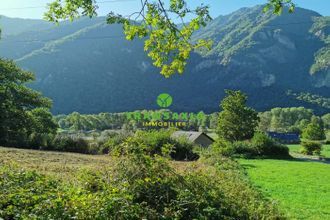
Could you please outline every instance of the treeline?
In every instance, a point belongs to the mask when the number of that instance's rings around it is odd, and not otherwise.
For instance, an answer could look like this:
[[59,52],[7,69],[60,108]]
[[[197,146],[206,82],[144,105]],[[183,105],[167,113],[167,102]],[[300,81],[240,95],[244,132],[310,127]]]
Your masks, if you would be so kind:
[[301,133],[313,119],[319,120],[322,125],[323,129],[330,129],[330,113],[326,114],[322,116],[317,116],[313,114],[313,110],[302,107],[293,107],[291,108],[274,108],[269,111],[264,112],[259,114],[260,120],[259,125],[259,129],[263,131],[267,131],[284,132],[282,133],[290,132],[294,132]]
[[[143,125],[147,122],[153,121],[153,119],[143,117],[139,120],[135,120],[127,116],[130,114],[132,115],[137,114],[146,115],[146,113],[151,114],[160,114],[166,112],[171,114],[172,112],[168,110],[158,110],[154,111],[143,110],[139,111],[118,113],[111,113],[89,114],[81,114],[77,112],[67,115],[59,115],[54,117],[61,129],[69,131],[81,131],[104,130],[115,130],[120,129],[127,130],[146,129],[147,127]],[[217,125],[218,113],[208,114],[201,113],[206,117],[197,117],[188,119],[185,127],[182,127],[183,130],[200,130],[215,129]],[[170,119],[157,119],[157,121],[170,121]]]
[[[143,123],[151,120],[141,118],[139,121],[133,120],[127,117],[128,112],[122,113],[103,113],[86,115],[75,112],[68,115],[61,115],[55,116],[55,120],[62,130],[72,131],[113,130],[121,129],[126,130],[146,129]],[[300,133],[311,121],[313,117],[321,119],[325,129],[330,129],[330,113],[322,116],[318,116],[314,115],[313,110],[302,107],[294,107],[290,108],[274,108],[269,111],[259,113],[260,120],[259,125],[259,129],[262,131],[289,132],[296,132]],[[218,113],[214,113],[210,114],[205,114],[205,116],[202,120],[197,118],[188,120],[187,126],[182,128],[184,130],[200,130],[205,131],[211,129],[216,129],[218,121]],[[168,111],[170,110],[149,111],[143,110],[132,112],[133,113],[155,112],[158,113]]]

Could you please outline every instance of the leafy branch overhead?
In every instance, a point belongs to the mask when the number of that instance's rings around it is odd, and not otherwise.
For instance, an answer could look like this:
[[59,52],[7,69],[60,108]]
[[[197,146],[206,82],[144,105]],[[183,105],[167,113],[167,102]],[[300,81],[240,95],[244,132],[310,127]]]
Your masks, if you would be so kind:
[[[161,74],[167,78],[176,73],[182,74],[183,73],[191,52],[198,49],[210,49],[212,45],[212,41],[205,39],[200,39],[196,41],[191,40],[193,33],[202,27],[206,26],[208,22],[212,19],[209,13],[209,6],[202,4],[194,9],[190,9],[186,0],[170,0],[165,3],[161,0],[141,0],[141,6],[140,10],[129,15],[123,15],[110,12],[107,17],[107,24],[119,23],[123,25],[124,32],[127,40],[132,40],[136,38],[141,38],[145,40],[144,49],[152,60],[155,66],[161,68]],[[96,0],[56,0],[48,5],[49,9],[45,16],[48,21],[57,22],[67,19],[73,20],[82,16],[87,16],[92,17],[97,16],[97,11],[98,8]],[[285,6],[289,7],[289,12],[294,11],[294,4],[289,0],[269,0],[264,9],[264,11],[272,9],[275,14],[280,14]],[[189,21],[185,21],[188,17]]]

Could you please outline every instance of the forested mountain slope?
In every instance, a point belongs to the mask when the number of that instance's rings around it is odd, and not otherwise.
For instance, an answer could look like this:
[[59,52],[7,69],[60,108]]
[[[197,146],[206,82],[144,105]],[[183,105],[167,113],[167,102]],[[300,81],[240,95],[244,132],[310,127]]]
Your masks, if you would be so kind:
[[[304,106],[323,113],[330,110],[325,107],[319,106],[313,102],[306,102],[288,94],[289,90],[295,93],[306,92],[320,96],[330,96],[329,39],[330,26],[328,17],[324,17],[313,11],[297,8],[295,13],[276,16],[269,13],[263,14],[261,5],[251,8],[243,8],[229,15],[216,18],[205,28],[196,33],[195,38],[210,38],[215,42],[211,51],[193,53],[184,75],[166,79],[161,76],[158,69],[154,68],[143,50],[143,42],[136,40],[130,43],[124,39],[121,25],[105,25],[105,18],[101,17],[92,20],[84,18],[72,23],[65,22],[57,26],[39,21],[31,22],[42,22],[35,28],[30,28],[31,24],[23,20],[6,18],[6,23],[0,18],[0,24],[5,34],[0,42],[0,56],[17,60],[20,66],[35,72],[37,76],[37,82],[31,85],[53,99],[54,103],[53,113],[68,113],[75,111],[86,113],[129,111],[137,109],[157,109],[155,99],[160,92],[170,93],[174,100],[171,110],[181,111],[196,111],[203,110],[207,112],[216,111],[226,88],[241,89],[250,95],[250,104],[260,110],[265,110],[273,107]],[[20,29],[14,30],[13,23]]]

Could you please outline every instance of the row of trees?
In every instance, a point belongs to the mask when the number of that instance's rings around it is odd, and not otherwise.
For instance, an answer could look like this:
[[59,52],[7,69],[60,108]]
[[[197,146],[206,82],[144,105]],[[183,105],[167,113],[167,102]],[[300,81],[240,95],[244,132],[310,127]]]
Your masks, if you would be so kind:
[[[320,121],[324,129],[330,129],[330,113],[319,117],[314,115],[312,110],[301,107],[293,107],[291,108],[274,108],[269,111],[263,112],[256,114],[259,118],[258,123],[258,129],[265,132],[267,131],[284,132],[296,132],[301,133],[311,121],[316,120]],[[139,122],[128,119],[125,113],[105,113],[86,115],[75,112],[68,115],[59,115],[54,117],[62,130],[81,131],[102,130],[113,129],[136,130],[134,129],[145,128],[142,123],[150,121],[150,120],[142,118]],[[195,119],[188,120],[188,126],[183,129],[189,130],[200,130],[205,131],[209,129],[217,129],[219,113],[213,113],[211,114],[205,114],[205,118],[203,120]],[[224,98],[224,105],[221,109],[229,108],[233,108],[233,106],[238,104]],[[242,94],[236,94],[239,100],[242,101],[247,98]],[[170,111],[168,110],[161,110],[157,111],[151,111],[154,112],[159,112]],[[137,112],[144,113],[148,110],[143,110],[141,111],[134,111]],[[221,126],[225,127],[228,126],[225,122]],[[225,113],[221,113],[219,117],[223,117]],[[233,90],[231,93],[231,95],[236,95]],[[251,110],[245,110],[249,112]]]
[[329,113],[320,117],[314,115],[312,109],[307,109],[303,107],[293,107],[291,108],[274,108],[269,111],[264,112],[259,114],[260,120],[259,126],[260,130],[264,131],[287,132],[296,132],[301,133],[307,126],[310,122],[315,121],[320,121],[325,129],[330,129],[330,115]]
[[[142,125],[146,122],[150,122],[152,119],[145,118],[141,118],[139,121],[133,120],[127,117],[128,112],[120,113],[103,113],[91,115],[86,115],[75,112],[68,115],[61,115],[55,116],[55,120],[57,121],[61,129],[65,130],[76,131],[106,130],[111,129],[111,130],[115,129],[134,130],[142,128],[145,129],[146,127]],[[187,122],[187,126],[182,129],[188,130],[206,130],[209,128],[213,129],[217,127],[218,114],[216,113],[208,115],[206,113],[204,118],[190,118]],[[148,112],[149,113],[158,113],[167,112],[172,113],[168,110],[158,110],[154,111],[140,110],[142,111],[129,112],[133,114],[136,113],[140,113],[143,115]],[[166,121],[161,119],[156,121]]]

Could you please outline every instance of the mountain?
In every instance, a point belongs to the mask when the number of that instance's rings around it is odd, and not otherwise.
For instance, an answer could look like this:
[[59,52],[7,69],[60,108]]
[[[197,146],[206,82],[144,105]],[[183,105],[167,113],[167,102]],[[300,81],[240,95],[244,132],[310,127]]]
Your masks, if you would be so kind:
[[159,93],[165,92],[171,94],[173,98],[172,111],[200,111],[211,112],[219,110],[219,101],[224,97],[224,89],[240,89],[249,94],[249,104],[259,110],[266,110],[273,107],[304,106],[313,109],[318,113],[329,112],[327,108],[297,99],[287,92],[299,93],[304,92],[323,97],[330,95],[330,36],[330,19],[310,10],[299,8],[292,14],[285,13],[280,16],[262,12],[262,5],[251,8],[243,8],[229,15],[217,17],[204,28],[196,33],[193,40],[200,38],[210,38],[215,42],[211,51],[198,51],[192,55],[184,74],[165,79],[159,73],[143,50],[143,42],[137,39],[131,42],[124,40],[121,25],[106,25],[104,16],[93,19],[83,18],[72,23],[64,22],[57,26],[37,20],[28,21],[21,19],[0,19],[0,24],[5,34],[0,42],[0,56],[13,59],[23,68],[35,72],[37,79],[31,86],[53,99],[53,110],[55,114],[77,111],[83,113],[117,112],[140,109],[158,109],[155,99]]

